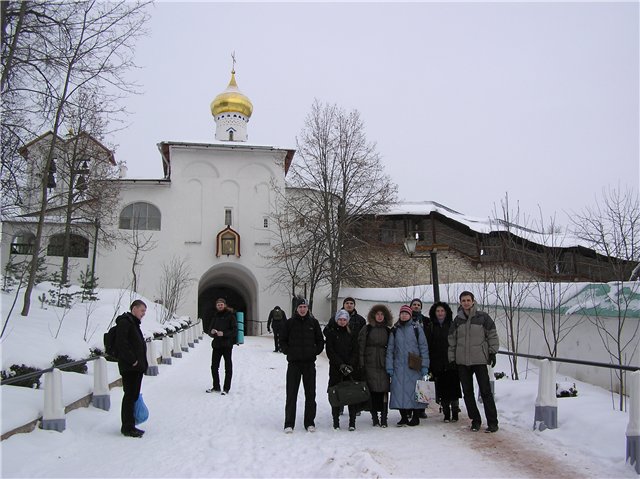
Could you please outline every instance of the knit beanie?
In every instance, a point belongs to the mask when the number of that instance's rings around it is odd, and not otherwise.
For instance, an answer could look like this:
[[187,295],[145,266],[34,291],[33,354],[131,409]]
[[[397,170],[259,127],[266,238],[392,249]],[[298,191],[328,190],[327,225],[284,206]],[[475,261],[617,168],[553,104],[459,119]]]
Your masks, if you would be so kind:
[[355,304],[356,302],[354,298],[352,297],[346,297],[343,301],[343,307],[344,305],[347,301],[353,302]]
[[415,298],[411,300],[410,305],[414,305],[412,304],[418,302],[422,308],[423,303],[422,302],[419,298]]
[[413,311],[411,310],[410,306],[406,305],[402,305],[400,309],[400,313],[405,312],[409,314],[411,316]]
[[349,320],[350,316],[348,312],[346,310],[342,309],[338,311],[335,316],[335,319],[336,323],[341,318]]

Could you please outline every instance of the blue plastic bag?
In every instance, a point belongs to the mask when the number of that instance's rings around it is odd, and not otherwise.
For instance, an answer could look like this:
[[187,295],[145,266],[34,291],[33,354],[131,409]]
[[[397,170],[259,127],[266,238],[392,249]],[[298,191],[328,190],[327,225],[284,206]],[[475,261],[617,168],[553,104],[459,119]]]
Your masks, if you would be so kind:
[[134,405],[134,419],[136,425],[140,424],[144,422],[148,419],[149,415],[149,411],[145,403],[144,403],[142,394],[139,394],[138,398]]

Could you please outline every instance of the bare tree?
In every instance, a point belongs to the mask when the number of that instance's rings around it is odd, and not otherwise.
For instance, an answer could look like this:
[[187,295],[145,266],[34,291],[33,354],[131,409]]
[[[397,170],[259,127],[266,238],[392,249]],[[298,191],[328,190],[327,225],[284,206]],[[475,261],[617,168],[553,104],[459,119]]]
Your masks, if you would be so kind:
[[130,235],[122,238],[130,252],[132,280],[131,281],[131,292],[137,292],[140,272],[139,274],[140,266],[142,266],[145,253],[154,249],[157,247],[157,243],[154,239],[153,233],[141,232],[137,225],[137,221],[134,220]]
[[539,277],[534,280],[532,286],[538,300],[539,305],[540,321],[536,317],[532,317],[533,322],[541,329],[547,350],[550,356],[557,357],[559,344],[582,322],[574,316],[565,314],[563,307],[568,298],[569,284],[562,280],[564,245],[566,238],[566,232],[557,223],[555,215],[546,220],[540,208],[540,214],[539,223],[536,228],[543,233],[539,234],[540,241],[544,246],[543,252],[544,258],[539,267],[544,269],[544,278]]
[[[41,182],[38,200],[38,217],[34,250],[39,251],[42,240],[44,223],[48,205],[48,179],[57,150],[58,133],[65,120],[69,107],[77,104],[80,93],[101,99],[103,103],[116,102],[121,94],[134,91],[134,85],[122,76],[132,65],[134,39],[142,33],[142,28],[147,19],[143,4],[123,2],[112,3],[89,0],[84,1],[44,4],[51,7],[44,12],[51,25],[47,30],[38,29],[33,35],[26,34],[25,30],[18,31],[18,22],[12,35],[5,35],[6,44],[17,44],[12,54],[14,63],[18,51],[26,50],[34,53],[18,70],[12,70],[14,91],[33,112],[38,112],[44,123],[50,125],[52,135],[48,151],[41,162],[40,174]],[[34,253],[24,297],[22,316],[28,316],[38,257]]]
[[191,271],[188,263],[185,258],[179,258],[174,256],[167,263],[163,263],[161,267],[162,270],[160,278],[158,294],[163,304],[161,323],[164,323],[173,317],[183,301],[187,289],[194,279],[191,275]]
[[[494,286],[497,302],[496,306],[499,311],[505,326],[507,346],[509,351],[518,354],[524,321],[523,304],[529,292],[529,285],[527,281],[531,278],[524,268],[525,246],[523,235],[527,229],[523,226],[528,220],[521,214],[518,203],[514,209],[509,201],[508,193],[500,203],[499,207],[495,206],[492,221],[498,231],[497,239],[500,245],[500,258],[494,262],[491,268],[491,279]],[[519,380],[517,364],[518,360],[517,356],[509,356],[512,379]]]
[[87,225],[95,225],[95,221],[100,219],[105,220],[113,210],[113,204],[117,203],[120,188],[118,182],[106,181],[117,177],[117,167],[112,152],[104,147],[100,140],[105,128],[104,109],[91,98],[84,95],[79,95],[80,104],[76,107],[71,107],[66,124],[71,127],[70,134],[65,141],[57,162],[58,194],[50,198],[50,204],[59,204],[64,220],[61,275],[62,281],[68,281],[69,258],[71,253],[71,235],[75,225],[79,223]]
[[273,272],[271,276],[273,286],[281,286],[290,290],[292,299],[302,293],[297,289],[303,285],[308,285],[310,292],[307,297],[312,308],[314,292],[317,286],[324,278],[323,256],[324,244],[323,237],[318,232],[318,226],[322,218],[311,210],[312,206],[305,201],[306,195],[300,195],[297,189],[288,188],[284,191],[274,187],[275,197],[270,223],[273,227],[271,231],[272,237],[272,247],[270,252],[266,257],[270,268]]
[[[639,282],[625,283],[625,280],[631,277],[640,260],[640,204],[637,191],[629,189],[621,190],[613,188],[603,189],[601,198],[592,206],[573,216],[573,229],[576,236],[586,242],[590,247],[604,255],[605,260],[614,271],[615,280],[605,285],[607,302],[599,301],[595,298],[589,300],[596,306],[591,309],[594,315],[590,319],[597,329],[603,345],[613,363],[620,366],[629,365],[637,353],[640,322],[630,317],[631,307],[640,290]],[[617,368],[616,373],[619,389],[619,409],[623,411],[626,395],[626,375],[624,370]],[[606,319],[598,307],[608,303],[614,308],[615,316],[613,320]]]
[[335,311],[341,281],[357,276],[362,264],[353,264],[349,259],[356,251],[367,249],[367,243],[355,237],[354,228],[361,216],[374,214],[383,210],[396,199],[397,188],[385,173],[375,144],[367,140],[363,122],[357,110],[347,112],[335,105],[323,104],[316,100],[305,120],[305,124],[297,140],[298,161],[293,164],[290,172],[291,184],[299,188],[313,211],[319,212],[321,220],[318,231],[322,236],[324,244],[323,258],[326,262],[327,277],[331,287],[331,308]]

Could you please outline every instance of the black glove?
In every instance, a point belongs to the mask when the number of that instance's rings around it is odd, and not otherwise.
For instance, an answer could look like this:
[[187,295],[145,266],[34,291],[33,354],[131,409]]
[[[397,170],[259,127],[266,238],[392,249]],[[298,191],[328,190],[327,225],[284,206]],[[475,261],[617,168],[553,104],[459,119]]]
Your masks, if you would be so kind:
[[341,364],[339,368],[339,370],[344,376],[348,376],[353,372],[353,368],[350,365],[346,364]]
[[451,369],[457,369],[457,365],[455,361],[450,361],[448,365],[448,368]]
[[271,333],[271,331],[272,330],[268,329],[268,333]]
[[496,363],[496,354],[494,353],[490,353],[488,359],[488,365],[491,365],[492,368],[495,367]]

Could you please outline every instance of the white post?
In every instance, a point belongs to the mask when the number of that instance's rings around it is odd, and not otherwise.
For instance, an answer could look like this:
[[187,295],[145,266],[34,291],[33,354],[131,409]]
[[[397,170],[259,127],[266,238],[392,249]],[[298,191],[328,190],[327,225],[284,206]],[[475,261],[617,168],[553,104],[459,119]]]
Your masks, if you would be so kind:
[[180,358],[182,357],[181,346],[181,341],[180,334],[179,332],[175,332],[173,336],[173,344],[172,357]]
[[107,370],[107,361],[103,356],[94,361],[94,383],[92,399],[92,403],[94,407],[107,411],[110,410],[110,394]]
[[188,330],[183,330],[179,332],[180,338],[181,349],[184,353],[189,351],[188,342],[187,338]]
[[51,372],[45,373],[45,387],[44,410],[41,429],[50,430],[54,430],[61,432],[65,430],[66,426],[65,410],[63,402],[62,378],[60,370],[54,368]]
[[162,339],[162,364],[166,364],[170,365],[172,363],[171,356],[172,356],[171,351],[171,340],[168,336],[164,336]]
[[188,338],[187,336],[188,347],[193,348],[195,347],[195,340],[194,327],[193,325],[188,328]]
[[558,428],[557,419],[556,375],[556,363],[545,359],[540,361],[540,370],[538,390],[538,394],[535,404],[534,429],[538,429],[542,431],[548,428],[553,429]]
[[148,364],[147,370],[145,374],[148,376],[155,376],[159,374],[155,344],[155,340],[151,340],[147,345],[146,357]]
[[193,333],[194,343],[199,343],[199,327],[200,323],[198,319],[196,323],[193,326]]
[[634,371],[628,375],[629,378],[627,383],[629,394],[628,404],[629,416],[629,421],[626,432],[627,439],[626,444],[626,459],[629,464],[635,467],[636,474],[640,474],[640,371]]
[[200,322],[198,324],[198,333],[199,339],[203,339],[204,335],[203,324],[202,320],[200,318]]

